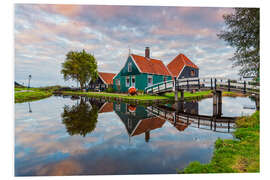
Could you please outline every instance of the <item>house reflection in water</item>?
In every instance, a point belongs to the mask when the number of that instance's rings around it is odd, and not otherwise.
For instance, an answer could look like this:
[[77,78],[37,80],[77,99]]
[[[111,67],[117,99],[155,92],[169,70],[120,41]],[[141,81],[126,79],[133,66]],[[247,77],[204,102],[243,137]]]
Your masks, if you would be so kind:
[[149,143],[150,135],[150,131],[156,129],[161,128],[165,122],[165,120],[154,116],[151,114],[147,112],[145,107],[139,105],[137,106],[133,106],[126,103],[120,102],[122,103],[116,103],[115,101],[114,106],[114,110],[124,124],[128,133],[129,137],[140,135],[140,134],[145,133],[145,141]]
[[[169,121],[174,127],[180,131],[182,131],[186,129],[188,125],[189,124],[176,124],[169,118],[164,119],[154,115],[151,113],[147,111],[145,107],[139,105],[137,106],[133,106],[122,102],[120,103],[115,102],[113,105],[113,108],[115,112],[119,117],[124,124],[126,128],[127,132],[129,136],[130,137],[138,135],[145,133],[145,141],[149,143],[150,135],[150,131],[157,129],[162,127],[166,121]],[[184,108],[185,112],[196,114],[198,114],[198,103],[196,102],[185,102],[184,104]],[[174,109],[176,105],[172,105],[170,108],[168,105],[168,108]]]

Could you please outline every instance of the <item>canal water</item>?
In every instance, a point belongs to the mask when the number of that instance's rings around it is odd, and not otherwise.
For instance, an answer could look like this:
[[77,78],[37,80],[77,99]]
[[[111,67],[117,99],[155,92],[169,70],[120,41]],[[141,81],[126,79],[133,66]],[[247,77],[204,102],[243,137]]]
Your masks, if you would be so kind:
[[[225,129],[224,131],[214,131],[208,128],[192,126],[192,124],[184,125],[175,125],[171,121],[163,119],[153,115],[149,110],[152,107],[134,106],[124,103],[98,101],[91,99],[76,99],[53,96],[52,97],[38,101],[15,104],[15,176],[77,175],[132,174],[170,174],[175,173],[183,168],[193,161],[198,161],[202,163],[208,163],[211,159],[214,148],[214,143],[217,138],[228,139],[232,139],[233,135]],[[223,97],[223,116],[233,117],[252,114],[255,110],[250,108],[255,106],[255,102],[248,98],[239,97],[235,98],[227,97]],[[206,115],[212,115],[212,98],[185,103],[185,110],[191,113]],[[167,104],[169,109],[174,105]]]

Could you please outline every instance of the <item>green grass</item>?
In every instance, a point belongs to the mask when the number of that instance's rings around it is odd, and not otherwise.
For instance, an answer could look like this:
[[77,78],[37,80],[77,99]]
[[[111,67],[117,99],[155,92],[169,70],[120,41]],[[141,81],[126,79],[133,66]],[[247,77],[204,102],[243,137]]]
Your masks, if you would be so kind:
[[[19,103],[24,102],[37,100],[41,99],[46,98],[52,95],[53,94],[51,93],[61,87],[59,86],[47,86],[49,87],[33,88],[14,88],[15,94],[15,103]],[[27,91],[28,90],[30,91]]]
[[[210,90],[208,91],[200,91],[192,93],[190,92],[184,92],[184,99],[187,100],[196,99],[200,99],[208,97],[211,97],[212,95],[212,91]],[[166,93],[165,92],[164,97],[166,97],[170,99],[174,99],[174,92],[169,92],[171,93]],[[179,91],[178,96],[180,99],[181,94]]]
[[65,95],[85,95],[91,97],[113,97],[125,99],[140,100],[142,101],[147,100],[161,100],[168,99],[167,97],[161,96],[143,95],[138,95],[132,96],[125,94],[112,93],[98,92],[80,92],[64,91],[65,92],[61,92]]
[[[62,94],[67,95],[83,95],[91,97],[103,97],[120,98],[126,100],[138,100],[142,102],[144,101],[155,100],[174,100],[174,93],[166,93],[162,95],[153,95],[143,94],[132,96],[125,94],[112,93],[100,92],[81,92],[67,91],[63,91]],[[198,100],[212,96],[212,91],[210,90],[208,91],[200,91],[192,93],[190,92],[184,92],[185,101],[186,100]],[[223,95],[225,96],[229,95],[230,96],[237,96],[239,95],[231,92],[224,92]],[[180,91],[178,97],[180,98]]]
[[213,156],[211,162],[208,164],[202,164],[198,162],[193,162],[188,165],[184,170],[178,173],[229,173],[256,172],[260,171],[259,145],[260,121],[259,114],[259,110],[252,115],[247,117],[240,118],[236,122],[237,128],[234,134],[237,139],[235,140],[224,140],[218,139],[215,143],[215,148]]

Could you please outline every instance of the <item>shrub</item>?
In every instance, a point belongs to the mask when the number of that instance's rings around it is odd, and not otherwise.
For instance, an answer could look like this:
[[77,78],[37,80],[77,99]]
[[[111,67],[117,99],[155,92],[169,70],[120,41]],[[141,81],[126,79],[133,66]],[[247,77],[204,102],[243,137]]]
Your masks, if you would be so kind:
[[110,87],[106,89],[105,92],[110,93],[114,93],[115,92],[114,88]]

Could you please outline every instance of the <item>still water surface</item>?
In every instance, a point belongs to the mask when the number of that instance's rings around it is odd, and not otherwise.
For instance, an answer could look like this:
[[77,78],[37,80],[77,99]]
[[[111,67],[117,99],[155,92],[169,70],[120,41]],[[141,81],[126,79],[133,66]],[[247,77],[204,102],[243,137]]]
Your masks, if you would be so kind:
[[[124,103],[102,103],[104,102],[66,98],[53,96],[49,98],[33,102],[15,104],[15,176],[21,176],[52,175],[85,175],[108,174],[165,174],[176,173],[176,169],[181,170],[192,161],[198,161],[202,163],[206,163],[210,161],[214,147],[214,143],[217,138],[229,139],[233,138],[231,133],[214,132],[214,131],[188,126],[175,127],[171,122],[154,116],[142,106],[130,106]],[[255,106],[255,103],[248,98],[236,97],[238,98],[223,97],[223,116],[233,116],[231,117],[251,114],[256,110],[252,109],[244,109],[243,106]],[[189,104],[187,108],[196,113],[206,115],[212,115],[212,99],[210,98]]]

